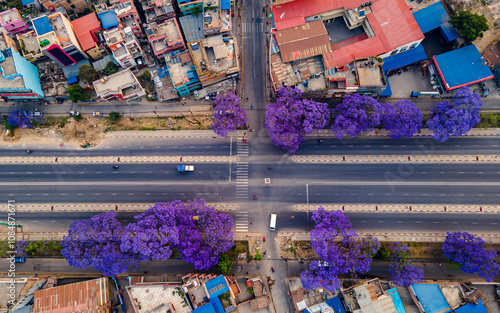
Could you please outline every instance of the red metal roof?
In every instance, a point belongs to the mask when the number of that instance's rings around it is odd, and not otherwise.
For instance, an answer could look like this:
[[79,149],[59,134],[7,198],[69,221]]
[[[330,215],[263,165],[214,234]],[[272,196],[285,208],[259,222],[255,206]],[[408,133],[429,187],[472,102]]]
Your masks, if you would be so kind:
[[[425,38],[404,0],[374,0],[371,6],[372,12],[367,14],[367,18],[375,34],[374,37],[359,41],[333,45],[332,48],[336,50],[323,55],[326,68],[341,67],[351,62],[356,58],[362,58],[381,54],[389,52],[400,46]],[[295,0],[295,1],[273,6],[273,15],[276,27],[292,27],[301,20],[298,19],[314,16],[326,12],[342,8],[347,9],[357,8],[367,0]]]
[[279,21],[280,22],[275,22],[275,27],[278,31],[290,28],[297,26],[300,26],[305,24],[305,18],[302,16],[298,17],[285,20]]
[[71,22],[76,35],[79,42],[83,50],[86,51],[95,47],[95,41],[91,33],[97,32],[102,29],[99,21],[95,13],[93,12],[89,14],[82,17]]

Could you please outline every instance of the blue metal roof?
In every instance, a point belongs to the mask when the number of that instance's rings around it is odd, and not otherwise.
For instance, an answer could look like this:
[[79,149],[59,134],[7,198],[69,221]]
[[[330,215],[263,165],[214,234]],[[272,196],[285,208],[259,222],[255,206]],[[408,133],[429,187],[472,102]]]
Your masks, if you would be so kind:
[[220,8],[223,10],[229,10],[230,8],[230,0],[220,0]]
[[410,287],[413,291],[417,298],[422,308],[425,313],[432,313],[436,312],[447,313],[452,311],[442,293],[438,284],[412,284]]
[[434,60],[443,81],[447,90],[450,90],[482,81],[488,79],[493,78],[493,74],[479,52],[475,45],[470,45],[465,47],[447,52],[440,55],[434,56]]
[[38,68],[33,64],[24,58],[17,52],[9,48],[11,50],[16,72],[21,75],[24,81],[25,87],[38,95],[38,96],[43,97],[44,95],[42,88],[38,71]]
[[429,6],[415,12],[413,15],[422,32],[425,33],[437,28],[443,23],[448,22],[450,18],[440,1]]
[[53,31],[53,29],[49,20],[47,16],[42,16],[44,17],[37,18],[32,20],[32,23],[36,32],[38,36],[40,36],[49,32]]
[[34,2],[34,0],[23,0],[21,1],[23,6],[29,5],[30,4]]
[[442,34],[446,41],[448,43],[460,37],[457,31],[449,22],[446,22],[440,25],[440,27],[441,34]]
[[116,14],[117,13],[113,10],[111,10],[106,12],[105,12],[98,15],[98,16],[101,21],[102,26],[104,29],[108,29],[117,26],[119,23]]
[[419,61],[423,60],[427,58],[425,51],[422,45],[418,45],[418,46],[402,53],[387,57],[383,59],[384,63],[383,66],[384,72],[400,68]]
[[484,305],[480,299],[479,299],[477,305],[470,303],[469,303],[455,310],[456,313],[487,313],[487,310],[486,310]]
[[192,313],[224,313],[224,310],[220,301],[217,296],[212,298],[210,298],[210,302],[192,311]]
[[396,309],[397,313],[406,313],[405,309],[399,294],[396,287],[391,289],[386,291],[386,295],[387,293],[392,299],[394,305]]
[[345,313],[345,310],[343,306],[339,297],[338,296],[327,300],[326,299],[326,304],[328,304],[335,312],[336,313]]
[[224,293],[228,291],[229,289],[227,285],[226,281],[223,275],[221,275],[205,283],[205,286],[209,294],[209,298],[212,299],[214,296],[215,298]]

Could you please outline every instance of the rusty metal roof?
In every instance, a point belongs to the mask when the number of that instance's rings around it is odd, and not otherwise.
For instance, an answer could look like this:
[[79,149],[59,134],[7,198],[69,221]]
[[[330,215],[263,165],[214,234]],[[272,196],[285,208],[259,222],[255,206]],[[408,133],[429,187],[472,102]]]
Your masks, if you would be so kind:
[[272,54],[271,57],[271,70],[272,80],[275,90],[279,89],[283,81],[287,86],[291,86],[299,82],[290,63],[283,63],[279,54]]
[[108,278],[100,278],[83,282],[35,291],[33,313],[39,313],[43,312],[60,313],[108,313],[112,311],[108,305],[111,300],[109,294]]
[[300,26],[293,27],[276,32],[275,37],[280,49],[281,57],[284,62],[289,62],[327,53],[331,51],[331,46],[328,33],[322,21],[314,21]]

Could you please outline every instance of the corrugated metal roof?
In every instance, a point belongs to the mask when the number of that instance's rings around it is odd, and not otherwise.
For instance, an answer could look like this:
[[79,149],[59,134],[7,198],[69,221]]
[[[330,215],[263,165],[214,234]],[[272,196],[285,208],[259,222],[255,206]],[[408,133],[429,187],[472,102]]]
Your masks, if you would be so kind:
[[293,27],[298,26],[304,25],[306,22],[304,17],[303,16],[299,16],[299,17],[289,19],[276,22],[275,25],[275,27],[278,31]]
[[445,9],[440,1],[417,11],[413,15],[420,28],[423,33],[430,31],[439,27],[443,23],[449,21],[450,18]]
[[331,46],[328,33],[322,21],[313,21],[304,25],[276,32],[275,38],[280,48],[281,57],[284,62],[288,62],[303,59],[314,56],[323,54],[331,51],[330,46]]
[[102,26],[104,29],[108,29],[116,26],[119,24],[116,13],[114,10],[110,10],[110,11],[105,12],[98,15],[98,18],[101,20]]
[[32,20],[32,23],[36,32],[38,36],[51,32],[53,29],[49,20],[47,16],[42,16],[44,17],[37,18]]
[[291,86],[299,82],[296,76],[290,63],[283,63],[279,54],[272,54],[271,57],[271,71],[272,79],[275,89],[279,89],[283,81],[287,86]]
[[379,37],[375,36],[359,42],[343,47],[339,49],[323,55],[324,62],[325,64],[325,68],[331,68],[335,67],[339,68],[353,62],[357,58],[364,58],[381,54],[387,51],[386,50]]
[[76,35],[79,42],[83,50],[86,51],[91,49],[95,47],[96,43],[92,37],[91,32],[96,32],[102,29],[99,21],[95,13],[93,12],[71,22]]
[[200,40],[204,39],[203,17],[200,13],[199,15],[188,15],[180,17],[179,20],[187,42],[191,42]]
[[359,6],[363,3],[368,2],[365,0],[295,0],[295,1],[273,6],[273,17],[276,23],[280,22],[280,21],[292,19],[300,16],[305,17],[309,17],[337,9],[346,7],[353,8]]

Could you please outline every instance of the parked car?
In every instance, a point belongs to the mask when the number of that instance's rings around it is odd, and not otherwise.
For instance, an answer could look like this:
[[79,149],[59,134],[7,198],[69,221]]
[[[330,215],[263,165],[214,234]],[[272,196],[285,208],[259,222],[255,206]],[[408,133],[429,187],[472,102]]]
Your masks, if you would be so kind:
[[75,115],[79,115],[81,114],[77,111],[69,111],[69,115],[71,116]]
[[33,116],[41,116],[41,112],[37,111],[36,110],[33,114]]
[[103,113],[101,112],[94,112],[92,113],[94,117],[98,116],[99,117],[103,115]]
[[496,288],[496,293],[499,298],[500,298],[500,285],[497,285]]
[[25,257],[18,257],[14,259],[14,262],[17,263],[25,263]]

